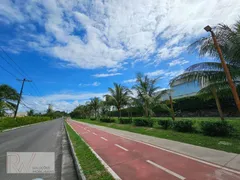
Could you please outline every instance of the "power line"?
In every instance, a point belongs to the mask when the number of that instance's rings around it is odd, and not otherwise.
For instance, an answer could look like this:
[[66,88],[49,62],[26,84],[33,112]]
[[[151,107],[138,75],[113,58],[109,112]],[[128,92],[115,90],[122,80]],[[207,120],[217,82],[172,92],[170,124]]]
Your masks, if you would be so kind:
[[15,78],[19,78],[18,77],[6,69],[0,65],[0,69],[1,68],[8,73]]
[[19,72],[17,73],[20,73],[24,78],[24,75],[16,68],[7,60],[0,54],[0,57],[8,64],[14,69],[17,71]]
[[[8,58],[9,59],[15,64],[22,73],[23,77],[25,76],[28,77],[28,75],[23,71],[25,70],[22,70],[20,66],[12,59],[4,49],[0,46],[1,51],[5,54]],[[23,74],[24,74],[24,75],[23,76]]]

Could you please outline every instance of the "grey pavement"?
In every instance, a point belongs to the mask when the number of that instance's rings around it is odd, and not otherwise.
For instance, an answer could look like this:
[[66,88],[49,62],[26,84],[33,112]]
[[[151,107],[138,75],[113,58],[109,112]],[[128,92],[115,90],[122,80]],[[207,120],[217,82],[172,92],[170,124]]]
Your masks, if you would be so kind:
[[216,164],[222,167],[234,169],[240,171],[240,154],[230,153],[223,151],[202,147],[184,143],[179,142],[150,136],[134,133],[126,131],[120,130],[115,129],[102,126],[95,125],[81,122],[82,123],[113,134],[127,138],[145,143],[146,143],[168,150],[200,160],[206,161],[210,163]]
[[[0,180],[30,180],[34,179],[41,180],[54,180],[67,179],[76,180],[77,177],[69,151],[68,145],[65,139],[66,134],[64,133],[63,118],[54,120],[25,127],[20,128],[10,131],[0,133]],[[51,174],[6,174],[6,153],[8,152],[55,152],[55,173]]]

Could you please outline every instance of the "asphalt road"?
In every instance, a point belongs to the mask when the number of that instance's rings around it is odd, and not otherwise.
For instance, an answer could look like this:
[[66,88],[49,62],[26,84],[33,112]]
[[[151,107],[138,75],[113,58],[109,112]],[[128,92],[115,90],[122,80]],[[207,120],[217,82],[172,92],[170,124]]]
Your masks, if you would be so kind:
[[[64,144],[65,135],[63,125],[63,119],[58,119],[46,122],[26,127],[21,128],[6,132],[0,133],[0,180],[30,180],[34,179],[39,180],[60,180],[69,179],[73,180],[77,179],[76,172],[73,165],[72,159],[63,155],[69,154],[69,149],[65,148],[66,142]],[[55,152],[55,173],[49,174],[6,174],[6,156],[7,152]]]
[[152,180],[157,179],[176,180],[178,179],[183,180],[187,179],[202,180],[240,180],[240,172],[236,171],[228,170],[217,167],[212,164],[201,161],[194,160],[190,158],[161,149],[152,146],[141,142],[137,142],[126,138],[111,134],[107,132],[79,122],[68,120],[68,122],[73,128],[88,144],[108,165],[116,174],[120,178],[123,180],[131,180],[135,179],[142,180],[150,179]]

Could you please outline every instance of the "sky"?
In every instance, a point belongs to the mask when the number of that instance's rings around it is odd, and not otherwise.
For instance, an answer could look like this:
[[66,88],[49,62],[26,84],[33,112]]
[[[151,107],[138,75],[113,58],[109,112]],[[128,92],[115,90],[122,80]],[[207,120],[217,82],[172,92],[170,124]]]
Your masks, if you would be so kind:
[[119,0],[0,0],[0,46],[5,51],[0,50],[0,76],[0,84],[8,84],[19,91],[21,87],[21,82],[16,80],[26,78],[34,81],[25,83],[23,94],[23,100],[19,111],[25,111],[31,108],[41,112],[47,109],[48,104],[52,104],[55,110],[71,111],[79,104],[83,104],[92,97],[101,97],[108,92],[108,87],[112,87],[114,81],[130,88],[134,84],[136,73],[141,72],[153,78],[162,76],[157,85],[161,88],[167,88],[170,79],[180,74],[189,66],[198,62],[211,61],[210,57],[199,58],[197,54],[190,54],[187,50],[188,45],[197,39],[209,35],[203,29],[206,25],[215,26],[220,23],[224,23],[230,26],[239,19],[240,5],[240,0]]

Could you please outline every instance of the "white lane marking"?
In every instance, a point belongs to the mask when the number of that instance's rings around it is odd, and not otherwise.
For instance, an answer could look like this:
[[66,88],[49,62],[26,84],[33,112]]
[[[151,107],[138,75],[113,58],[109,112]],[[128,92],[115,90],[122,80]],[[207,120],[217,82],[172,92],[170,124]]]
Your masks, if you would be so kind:
[[102,137],[100,138],[106,141],[108,141],[106,138]]
[[94,135],[98,135],[97,134],[93,132]]
[[127,151],[129,150],[117,144],[114,145],[126,151]]
[[[125,136],[106,131],[104,132],[106,132],[113,135],[118,136],[124,139],[129,139],[127,140],[133,141],[147,145],[161,150],[175,154],[192,160],[208,165],[214,167],[231,172],[233,173],[240,174],[240,171],[232,169],[225,167],[223,166],[225,165],[220,165],[205,161],[206,160],[203,160],[187,155],[181,153],[168,149],[163,148],[149,143],[144,142],[144,141],[132,139],[132,138],[125,137]],[[74,120],[71,120],[77,122],[75,123],[80,123],[81,125],[81,123]],[[103,130],[100,128],[101,131],[105,131]],[[97,129],[99,130],[100,129],[96,128]],[[95,125],[94,127],[96,127]]]
[[92,131],[88,130],[86,131],[90,132]]
[[149,160],[147,160],[147,162],[156,167],[174,176],[182,180],[185,180],[186,178],[170,170],[155,163]]

